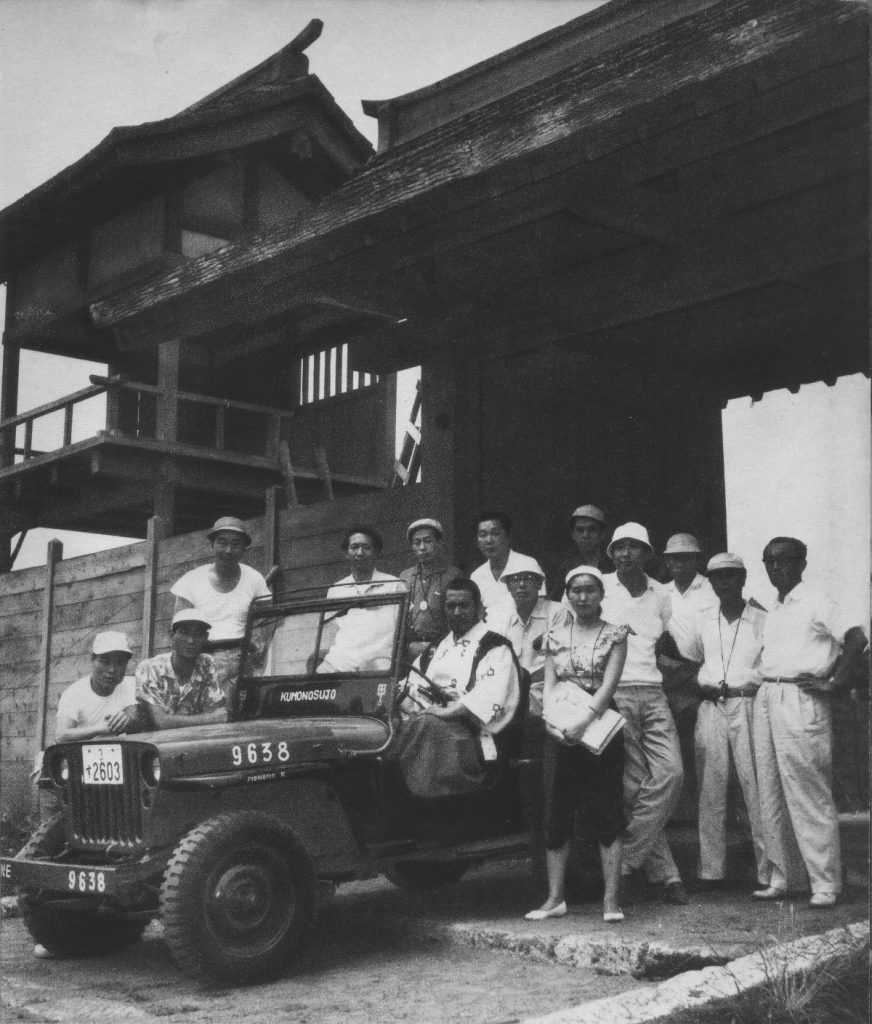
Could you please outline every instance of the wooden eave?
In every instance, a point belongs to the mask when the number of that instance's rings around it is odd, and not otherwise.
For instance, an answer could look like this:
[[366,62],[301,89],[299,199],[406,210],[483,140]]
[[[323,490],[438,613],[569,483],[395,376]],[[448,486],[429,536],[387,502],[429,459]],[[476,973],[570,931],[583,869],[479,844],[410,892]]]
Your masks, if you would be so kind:
[[[597,66],[564,71],[381,156],[299,222],[297,230],[222,249],[171,274],[92,306],[95,322],[113,329],[122,349],[249,324],[289,309],[301,292],[314,291],[409,322],[369,347],[370,364],[387,370],[438,352],[458,338],[498,338],[535,327],[538,343],[620,329],[781,281],[795,299],[794,276],[814,274],[840,262],[854,267],[865,260],[867,41],[865,8],[860,3],[744,0],[719,4],[609,53]],[[552,222],[564,232],[574,222],[588,250],[581,277],[577,266],[551,267],[542,280],[516,281],[518,247]],[[846,119],[849,147],[826,156],[812,146],[802,167],[778,151],[784,136],[825,118]],[[754,194],[771,190],[749,222],[747,170],[736,159],[737,182],[718,183],[740,146],[772,170],[773,181],[753,181]],[[695,182],[692,196],[682,195],[681,176],[692,162],[712,162],[710,192]],[[852,320],[865,317],[865,297],[851,293]],[[710,252],[713,225],[722,248]]]
[[[268,145],[297,131],[306,131],[322,160],[345,178],[372,156],[372,146],[357,130],[316,76],[308,75],[291,82],[238,96],[219,104],[189,110],[164,120],[114,128],[93,150],[0,212],[0,280],[6,280],[13,267],[51,244],[65,240],[97,220],[103,220],[170,187],[177,187],[223,164],[229,151]],[[335,139],[319,128],[331,125],[335,130]]]

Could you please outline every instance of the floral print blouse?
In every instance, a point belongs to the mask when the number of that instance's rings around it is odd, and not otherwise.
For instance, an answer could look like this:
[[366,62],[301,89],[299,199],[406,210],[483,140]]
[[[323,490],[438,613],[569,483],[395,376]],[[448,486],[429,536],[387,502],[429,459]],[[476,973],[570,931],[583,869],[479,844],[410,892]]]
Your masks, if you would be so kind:
[[568,616],[565,624],[546,633],[543,639],[542,651],[551,655],[558,680],[570,680],[589,692],[594,693],[602,686],[605,668],[611,651],[614,646],[625,642],[631,630],[629,626],[604,623],[599,633],[592,637],[582,638],[574,620]]

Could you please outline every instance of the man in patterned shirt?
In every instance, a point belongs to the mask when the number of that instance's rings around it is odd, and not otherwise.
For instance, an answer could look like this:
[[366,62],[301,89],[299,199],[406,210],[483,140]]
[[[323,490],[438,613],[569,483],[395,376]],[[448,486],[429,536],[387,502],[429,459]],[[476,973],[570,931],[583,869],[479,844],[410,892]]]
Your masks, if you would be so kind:
[[141,662],[135,672],[137,702],[146,708],[156,729],[180,728],[226,720],[225,698],[217,678],[214,661],[210,655],[202,653],[207,641],[210,627],[203,614],[192,608],[185,608],[176,612],[172,619],[171,634],[172,650]]

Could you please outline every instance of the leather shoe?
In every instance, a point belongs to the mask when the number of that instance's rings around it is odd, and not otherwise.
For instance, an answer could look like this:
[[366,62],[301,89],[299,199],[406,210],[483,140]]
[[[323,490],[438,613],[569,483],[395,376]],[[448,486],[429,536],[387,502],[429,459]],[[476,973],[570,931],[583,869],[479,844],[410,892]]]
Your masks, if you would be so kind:
[[785,899],[787,895],[786,890],[770,886],[765,888],[752,891],[753,898],[765,901],[775,901]]
[[808,904],[812,907],[819,908],[832,908],[836,903],[836,894],[825,892],[813,893]]
[[690,901],[683,884],[680,880],[665,885],[662,892],[662,899],[664,903],[675,905],[688,905]]
[[564,901],[549,909],[537,909],[529,912],[525,915],[525,919],[529,920],[536,921],[552,918],[558,918],[567,915],[567,903]]

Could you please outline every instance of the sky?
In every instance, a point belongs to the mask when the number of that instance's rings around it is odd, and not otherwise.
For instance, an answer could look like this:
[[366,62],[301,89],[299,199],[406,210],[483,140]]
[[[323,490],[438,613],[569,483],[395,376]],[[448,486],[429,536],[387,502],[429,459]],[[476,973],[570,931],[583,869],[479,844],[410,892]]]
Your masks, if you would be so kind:
[[[315,16],[325,22],[322,37],[309,48],[310,66],[362,132],[375,144],[376,122],[362,113],[361,100],[394,97],[430,84],[600,5],[581,0],[194,0],[0,0],[0,208],[6,206],[90,150],[115,126],[168,117],[268,57],[297,34]],[[861,376],[840,380],[834,389],[821,384],[803,387],[797,396],[775,391],[754,405],[748,398],[731,402],[724,415],[729,544],[749,564],[749,584],[765,603],[773,596],[758,559],[767,538],[782,533],[800,536],[810,545],[809,574],[838,597],[853,621],[868,621],[869,553],[869,381]],[[20,406],[22,411],[88,384],[88,374],[104,370],[89,363],[69,366],[42,355],[23,355]],[[93,547],[79,535],[32,530],[16,566],[44,562],[46,540],[59,535],[67,557]]]

